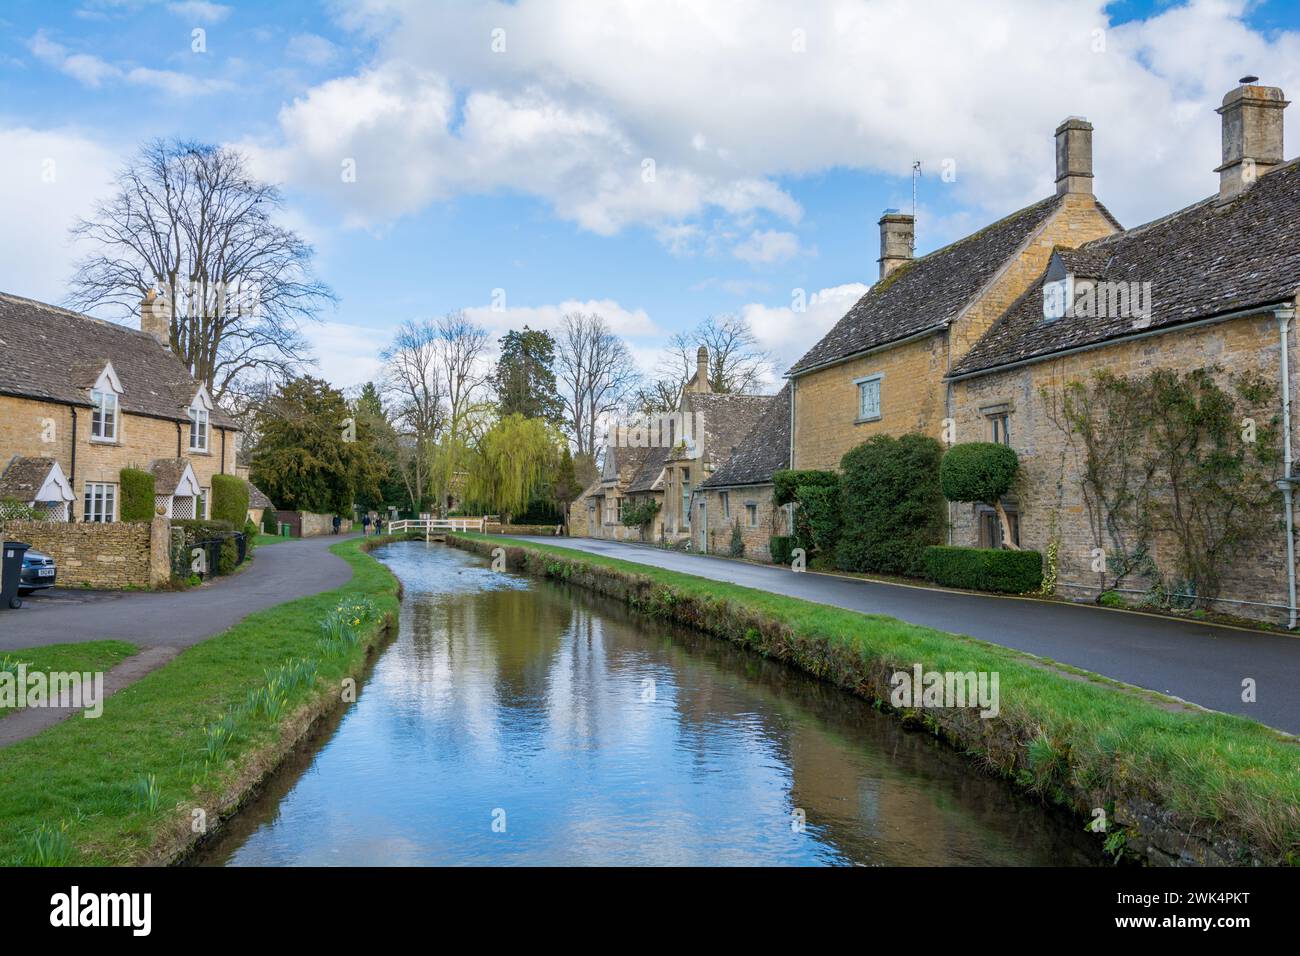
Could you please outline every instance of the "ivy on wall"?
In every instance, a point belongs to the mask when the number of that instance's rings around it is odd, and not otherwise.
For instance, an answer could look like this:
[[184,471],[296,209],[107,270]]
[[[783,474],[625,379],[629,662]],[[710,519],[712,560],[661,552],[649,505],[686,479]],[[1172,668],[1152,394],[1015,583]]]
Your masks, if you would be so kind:
[[1146,581],[1148,603],[1186,607],[1213,601],[1220,593],[1225,572],[1235,560],[1276,527],[1277,497],[1274,484],[1281,463],[1277,387],[1256,373],[1227,377],[1217,365],[1181,373],[1163,368],[1142,376],[1120,377],[1102,369],[1085,382],[1070,382],[1057,394],[1043,390],[1049,417],[1077,451],[1082,468],[1077,478],[1095,543],[1105,557],[1098,577],[1101,590],[1122,586],[1131,576]]

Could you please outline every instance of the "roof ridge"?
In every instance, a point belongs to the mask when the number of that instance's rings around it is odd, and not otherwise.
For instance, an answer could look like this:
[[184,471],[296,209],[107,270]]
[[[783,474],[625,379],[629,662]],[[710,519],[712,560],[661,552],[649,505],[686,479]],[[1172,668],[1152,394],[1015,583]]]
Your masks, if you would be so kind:
[[26,304],[57,313],[69,318],[90,322],[106,328],[118,330],[138,336],[146,336],[153,341],[153,337],[142,331],[112,320],[97,317],[62,306],[11,293],[0,291],[0,299],[7,299],[19,304]]

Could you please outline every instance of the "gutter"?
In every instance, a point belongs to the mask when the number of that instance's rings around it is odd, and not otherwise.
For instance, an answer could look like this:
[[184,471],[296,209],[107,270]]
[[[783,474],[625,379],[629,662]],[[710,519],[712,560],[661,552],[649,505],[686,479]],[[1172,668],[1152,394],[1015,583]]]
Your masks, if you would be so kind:
[[1285,518],[1288,590],[1288,628],[1294,630],[1297,622],[1296,577],[1294,529],[1294,515],[1292,461],[1289,349],[1289,326],[1295,315],[1295,307],[1275,309],[1273,313],[1278,323],[1280,352],[1280,378],[1282,401],[1283,429],[1283,476],[1276,484],[1283,494]]

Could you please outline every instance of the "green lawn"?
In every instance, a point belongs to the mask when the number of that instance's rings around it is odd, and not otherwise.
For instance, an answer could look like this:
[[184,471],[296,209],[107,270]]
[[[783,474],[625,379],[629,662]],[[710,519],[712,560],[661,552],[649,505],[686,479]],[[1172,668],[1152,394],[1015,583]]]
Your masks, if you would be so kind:
[[877,615],[864,614],[556,546],[467,533],[463,537],[513,546],[648,578],[665,589],[658,609],[669,608],[678,595],[713,604],[699,626],[728,618],[728,608],[759,613],[787,626],[799,637],[826,640],[869,661],[902,669],[920,661],[928,671],[996,671],[1000,674],[1001,716],[1020,737],[1033,743],[1026,749],[1030,776],[1020,782],[1048,796],[1067,790],[1093,792],[1119,786],[1127,793],[1145,793],[1186,819],[1226,826],[1278,861],[1300,862],[1300,742],[1246,718],[1185,708],[1170,700],[1128,689],[1107,678],[1063,666],[1052,667],[1011,649]]
[[253,540],[254,547],[259,547],[265,545],[269,545],[295,540],[291,538],[277,535],[271,535],[263,533],[258,533]]
[[[70,644],[57,644],[0,653],[0,671],[11,669],[16,671],[17,664],[25,664],[28,672],[79,672],[106,672],[126,658],[134,655],[139,650],[136,646],[126,642],[109,640]],[[0,708],[0,719],[15,711],[9,708]]]
[[[278,747],[286,717],[338,694],[342,678],[357,671],[380,624],[364,627],[367,636],[357,645],[324,651],[320,622],[335,609],[368,598],[380,619],[397,613],[396,581],[386,568],[363,552],[358,541],[344,541],[330,548],[353,567],[353,578],[345,587],[254,613],[223,634],[187,649],[171,662],[110,698],[99,719],[66,721],[26,741],[0,751],[0,863],[130,864],[151,858],[151,852],[188,832],[193,807],[211,812],[239,775],[259,768]],[[269,670],[285,676],[273,686],[286,689],[278,721],[259,709],[245,712],[251,694],[267,687]]]

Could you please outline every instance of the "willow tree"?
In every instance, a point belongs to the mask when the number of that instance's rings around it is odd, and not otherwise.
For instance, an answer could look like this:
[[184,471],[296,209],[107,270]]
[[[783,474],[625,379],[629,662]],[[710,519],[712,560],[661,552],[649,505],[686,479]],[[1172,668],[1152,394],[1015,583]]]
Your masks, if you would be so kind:
[[560,458],[562,439],[555,429],[542,420],[512,414],[497,421],[479,440],[470,464],[465,498],[507,516],[523,511],[539,489],[543,488],[554,473]]

